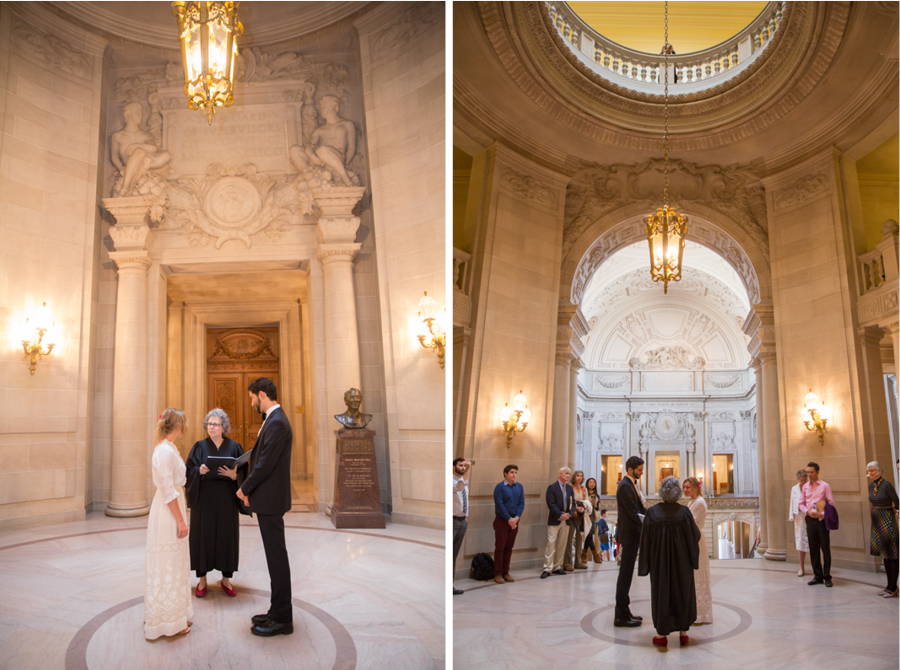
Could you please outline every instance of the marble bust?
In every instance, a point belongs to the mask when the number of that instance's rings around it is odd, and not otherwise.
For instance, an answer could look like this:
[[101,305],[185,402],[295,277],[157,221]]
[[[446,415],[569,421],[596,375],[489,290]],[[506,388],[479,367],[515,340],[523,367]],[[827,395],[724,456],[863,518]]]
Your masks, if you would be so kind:
[[373,415],[360,412],[360,407],[362,398],[360,389],[352,388],[344,394],[344,401],[347,407],[347,411],[344,414],[334,415],[334,418],[340,422],[346,429],[363,429],[371,420]]
[[304,173],[312,166],[324,167],[330,171],[336,181],[345,186],[355,186],[354,175],[345,168],[356,154],[356,129],[353,122],[339,116],[340,99],[331,95],[324,95],[319,102],[319,110],[326,123],[317,127],[310,135],[304,147],[296,145],[289,149],[290,159],[300,172]]
[[140,125],[143,119],[143,108],[140,102],[133,102],[126,105],[123,110],[125,125],[123,129],[113,133],[111,137],[111,161],[120,174],[113,189],[113,195],[117,197],[135,195],[142,183],[143,179],[149,170],[163,167],[172,159],[169,152],[160,150],[153,135],[141,129]]

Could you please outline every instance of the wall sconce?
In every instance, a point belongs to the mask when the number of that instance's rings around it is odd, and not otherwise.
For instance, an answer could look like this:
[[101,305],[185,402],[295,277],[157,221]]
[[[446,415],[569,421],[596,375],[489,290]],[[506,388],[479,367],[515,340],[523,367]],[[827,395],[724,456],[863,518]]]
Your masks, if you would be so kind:
[[436,316],[437,308],[437,302],[425,292],[423,297],[418,303],[420,311],[418,315],[421,319],[417,338],[423,348],[435,350],[441,369],[445,368],[445,348],[446,338],[444,326],[440,317]]
[[[26,359],[30,359],[30,372],[33,377],[37,362],[52,352],[55,345],[53,334],[47,335],[48,331],[55,325],[52,321],[45,301],[33,317],[26,318],[22,334],[23,338],[21,342]],[[46,334],[48,342],[42,342]]]
[[500,411],[500,418],[502,427],[507,437],[507,448],[511,447],[512,440],[515,433],[524,431],[528,424],[531,414],[527,407],[527,399],[520,389],[520,393],[513,399],[514,407],[510,408],[507,403]]
[[832,418],[832,411],[830,407],[819,401],[818,396],[810,389],[808,394],[804,397],[804,406],[800,413],[804,424],[808,430],[817,432],[820,441],[820,445],[824,445],[824,436],[827,431],[827,427]]

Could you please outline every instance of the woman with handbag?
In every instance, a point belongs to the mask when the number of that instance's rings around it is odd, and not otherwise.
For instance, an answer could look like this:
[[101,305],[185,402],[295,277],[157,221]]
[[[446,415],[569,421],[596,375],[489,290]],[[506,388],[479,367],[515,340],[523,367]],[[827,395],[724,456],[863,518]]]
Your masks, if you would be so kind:
[[587,480],[586,485],[588,492],[588,496],[592,507],[592,511],[590,516],[591,526],[588,539],[586,539],[584,548],[582,552],[582,562],[586,563],[589,552],[593,557],[595,563],[600,564],[602,561],[600,554],[600,547],[598,526],[599,514],[599,497],[597,489],[596,479],[592,477]]
[[222,574],[221,587],[227,596],[232,597],[238,595],[230,580],[239,564],[239,513],[250,513],[241,507],[241,501],[235,496],[240,483],[238,468],[219,467],[214,474],[206,464],[209,456],[239,458],[244,452],[240,444],[226,437],[232,426],[225,410],[216,408],[209,412],[203,422],[209,437],[194,444],[187,460],[187,482],[188,504],[191,510],[190,542],[191,570],[195,571],[199,579],[194,595],[203,598],[207,591],[207,572],[218,569]]
[[872,525],[870,543],[870,555],[882,557],[888,582],[887,587],[879,594],[885,598],[898,597],[898,568],[900,564],[898,553],[898,535],[897,512],[900,507],[897,493],[892,483],[883,478],[883,469],[878,462],[874,461],[867,464],[868,475],[871,480],[868,486]]

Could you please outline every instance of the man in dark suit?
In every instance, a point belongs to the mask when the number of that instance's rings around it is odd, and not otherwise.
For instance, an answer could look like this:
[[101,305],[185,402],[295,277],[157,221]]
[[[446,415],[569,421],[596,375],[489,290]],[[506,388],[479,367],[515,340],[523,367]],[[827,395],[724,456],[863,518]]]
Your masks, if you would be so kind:
[[266,614],[253,615],[251,632],[262,637],[293,633],[292,617],[290,564],[286,548],[284,528],[284,515],[291,507],[290,466],[292,443],[292,429],[285,413],[277,402],[277,387],[268,378],[258,378],[248,388],[253,407],[265,416],[251,455],[249,473],[237,493],[257,516],[270,576],[271,592],[270,609]]
[[565,575],[566,573],[562,566],[568,538],[568,523],[574,511],[574,492],[568,481],[571,475],[571,471],[569,467],[564,467],[559,470],[559,479],[548,487],[546,494],[546,503],[549,509],[548,520],[548,540],[545,552],[545,561],[540,579],[548,577],[552,574]]
[[644,461],[635,455],[626,460],[626,476],[619,482],[616,495],[617,503],[617,539],[621,546],[621,559],[617,581],[614,627],[635,627],[641,625],[642,617],[633,616],[630,610],[630,601],[629,594],[634,572],[634,567],[641,538],[642,517],[637,516],[647,513],[638,490],[639,482],[644,470]]

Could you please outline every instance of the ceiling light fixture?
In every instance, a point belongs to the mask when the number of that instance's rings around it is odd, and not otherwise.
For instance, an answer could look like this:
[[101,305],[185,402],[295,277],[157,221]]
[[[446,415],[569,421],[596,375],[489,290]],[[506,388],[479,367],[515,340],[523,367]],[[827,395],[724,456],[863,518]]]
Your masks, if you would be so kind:
[[650,250],[651,264],[651,277],[654,282],[662,281],[664,285],[664,293],[667,293],[667,284],[671,281],[680,281],[681,277],[683,252],[688,219],[684,214],[678,214],[675,209],[669,207],[668,180],[669,147],[668,126],[668,86],[669,76],[668,57],[671,50],[668,41],[668,2],[665,1],[665,41],[663,50],[664,54],[664,134],[663,138],[664,158],[664,205],[655,212],[644,217]]

